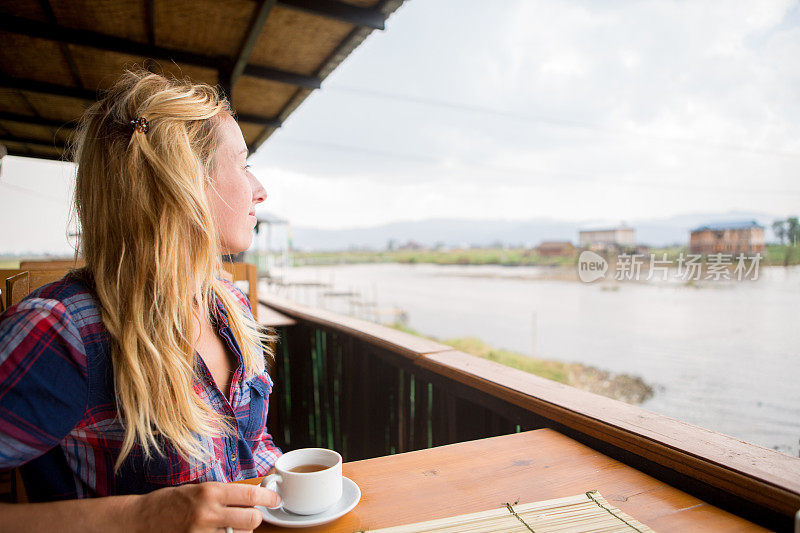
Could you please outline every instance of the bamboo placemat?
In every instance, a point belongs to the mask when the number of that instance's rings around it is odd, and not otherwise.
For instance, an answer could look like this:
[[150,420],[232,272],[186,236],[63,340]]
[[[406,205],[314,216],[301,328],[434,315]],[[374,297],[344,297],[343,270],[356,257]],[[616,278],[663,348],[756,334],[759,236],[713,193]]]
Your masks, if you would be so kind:
[[486,511],[370,531],[374,533],[420,533],[425,532],[448,533],[493,533],[606,532],[610,533],[649,532],[654,531],[611,505],[596,490],[580,495],[525,504],[508,503],[503,507]]

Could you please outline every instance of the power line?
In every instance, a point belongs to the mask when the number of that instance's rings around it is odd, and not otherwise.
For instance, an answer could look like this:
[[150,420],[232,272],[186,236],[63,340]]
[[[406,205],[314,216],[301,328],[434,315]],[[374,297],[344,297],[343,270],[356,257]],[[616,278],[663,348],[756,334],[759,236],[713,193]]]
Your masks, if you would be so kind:
[[[437,164],[447,163],[442,157],[407,153],[352,146],[322,141],[285,137],[281,137],[281,142],[306,146],[312,146],[335,151],[352,152],[410,162],[425,162]],[[460,168],[471,169],[482,169],[527,176],[558,177],[588,180],[595,176],[551,171],[540,171],[518,167],[481,163],[475,163],[467,164],[459,163]]]
[[800,153],[783,151],[760,147],[751,147],[722,142],[648,134],[628,129],[614,129],[595,124],[573,120],[557,118],[541,115],[531,115],[470,104],[456,103],[424,97],[396,94],[361,88],[335,85],[325,87],[326,92],[335,91],[407,103],[487,115],[523,122],[539,123],[562,127],[584,129],[601,133],[625,136],[691,146],[695,148],[706,147],[725,151],[746,152],[762,155],[796,158],[800,158]]
[[[351,152],[380,157],[413,162],[423,162],[442,163],[442,159],[434,156],[414,154],[360,147],[322,141],[285,137],[281,137],[279,141],[304,146],[310,146],[334,151]],[[684,191],[707,191],[719,193],[720,191],[753,194],[774,194],[800,196],[800,191],[782,190],[734,188],[726,186],[722,189],[714,186],[699,186],[695,184],[643,183],[627,179],[615,179],[615,183],[623,183],[637,187],[654,188]],[[597,177],[596,175],[535,170],[501,165],[483,164],[479,163],[465,164],[460,163],[459,168],[467,170],[474,169],[489,170],[528,176],[533,176],[557,178],[569,178],[587,181]]]

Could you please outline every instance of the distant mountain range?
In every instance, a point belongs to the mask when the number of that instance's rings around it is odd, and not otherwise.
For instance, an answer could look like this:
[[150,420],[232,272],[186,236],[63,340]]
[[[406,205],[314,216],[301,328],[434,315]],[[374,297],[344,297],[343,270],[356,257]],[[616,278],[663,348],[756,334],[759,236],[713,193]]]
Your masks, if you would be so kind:
[[[563,240],[577,244],[579,230],[618,225],[620,221],[604,224],[593,221],[562,221],[550,219],[511,220],[443,219],[427,219],[427,220],[395,222],[376,226],[333,230],[304,227],[292,227],[293,244],[296,249],[307,250],[344,250],[354,248],[384,249],[391,239],[398,245],[411,241],[428,246],[443,244],[447,246],[485,246],[500,242],[511,245],[537,246],[543,240]],[[659,219],[625,220],[627,224],[635,229],[637,243],[653,246],[684,245],[688,243],[690,230],[703,224],[736,220],[755,220],[765,227],[767,240],[774,240],[771,226],[773,221],[783,217],[765,213],[741,211],[732,211],[725,213],[695,213]]]

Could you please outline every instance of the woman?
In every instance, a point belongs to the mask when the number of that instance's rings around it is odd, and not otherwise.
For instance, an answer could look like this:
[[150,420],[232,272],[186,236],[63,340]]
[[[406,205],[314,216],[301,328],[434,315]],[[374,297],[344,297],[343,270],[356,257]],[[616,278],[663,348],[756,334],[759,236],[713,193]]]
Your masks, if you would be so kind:
[[85,268],[39,290],[0,317],[0,469],[21,466],[30,500],[50,503],[3,505],[0,509],[0,530],[96,530],[188,531],[253,530],[262,520],[254,505],[278,506],[278,495],[258,486],[220,483],[266,475],[281,454],[266,429],[267,400],[273,384],[264,369],[263,337],[253,320],[248,301],[240,291],[220,278],[220,256],[248,249],[255,223],[254,206],[267,198],[263,187],[248,170],[246,144],[225,100],[210,86],[179,81],[143,71],[125,73],[105,97],[87,110],[76,135],[74,157],[77,167],[75,197]]

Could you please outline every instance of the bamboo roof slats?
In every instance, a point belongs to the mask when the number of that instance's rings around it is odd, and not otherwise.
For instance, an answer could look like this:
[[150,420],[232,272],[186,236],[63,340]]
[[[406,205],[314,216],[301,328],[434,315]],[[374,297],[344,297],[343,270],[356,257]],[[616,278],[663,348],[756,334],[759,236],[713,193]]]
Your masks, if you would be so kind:
[[233,89],[233,99],[236,103],[236,109],[238,113],[269,117],[277,116],[283,106],[296,91],[297,87],[277,82],[242,76]]
[[217,85],[231,97],[251,153],[272,134],[314,89],[375,29],[383,29],[386,18],[402,4],[403,0],[194,0],[27,0],[0,3],[0,134],[11,155],[51,158],[55,155],[69,156],[63,149],[40,145],[42,141],[54,140],[53,146],[62,147],[84,109],[115,81],[123,69],[139,66],[155,72]]
[[[314,75],[331,51],[342,42],[353,29],[353,25],[342,22],[329,20],[317,15],[310,14],[279,7],[275,7],[267,21],[250,58],[250,64],[275,68],[310,75]],[[280,44],[287,41],[297,43],[291,50]]]
[[148,42],[145,21],[146,9],[141,2],[132,0],[48,0],[53,17],[46,17],[40,20],[50,22],[56,22],[60,25],[69,28],[79,30],[88,30],[109,35],[116,35],[123,38],[144,43]]
[[73,77],[68,66],[61,56],[61,51],[57,43],[27,36],[4,31],[0,31],[0,64],[4,75],[20,79],[32,80],[63,85],[73,85]]
[[247,0],[228,0],[224,2],[200,2],[200,10],[196,0],[156,0],[154,13],[155,25],[155,44],[171,49],[188,50],[208,57],[232,57],[237,53],[245,31],[258,6],[258,2]]
[[44,142],[54,143],[56,139],[62,142],[66,140],[56,135],[53,128],[49,128],[45,126],[36,125],[17,122],[8,122],[6,123],[0,122],[0,135],[4,136],[9,135],[16,138],[26,138]]
[[69,97],[43,94],[27,91],[18,91],[18,95],[23,103],[22,108],[17,111],[21,114],[31,114],[39,118],[54,121],[51,125],[55,126],[56,124],[65,125],[78,118],[85,108],[86,104],[84,100]]

